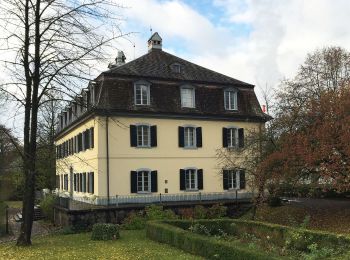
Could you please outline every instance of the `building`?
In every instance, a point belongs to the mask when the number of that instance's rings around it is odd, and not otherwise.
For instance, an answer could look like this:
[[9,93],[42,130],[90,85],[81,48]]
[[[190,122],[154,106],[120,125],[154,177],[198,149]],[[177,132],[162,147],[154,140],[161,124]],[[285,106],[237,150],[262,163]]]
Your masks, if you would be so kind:
[[230,198],[235,190],[241,195],[249,191],[244,169],[218,169],[216,151],[221,148],[244,149],[244,135],[247,130],[263,128],[268,117],[262,112],[254,91],[254,86],[202,67],[177,57],[162,50],[162,40],[158,33],[154,33],[148,42],[148,53],[126,64],[124,54],[119,52],[115,64],[111,64],[108,71],[104,72],[93,81],[60,113],[56,137],[57,159],[57,181],[60,196],[70,196],[74,199],[96,204],[150,202],[162,200],[174,201],[201,199]]

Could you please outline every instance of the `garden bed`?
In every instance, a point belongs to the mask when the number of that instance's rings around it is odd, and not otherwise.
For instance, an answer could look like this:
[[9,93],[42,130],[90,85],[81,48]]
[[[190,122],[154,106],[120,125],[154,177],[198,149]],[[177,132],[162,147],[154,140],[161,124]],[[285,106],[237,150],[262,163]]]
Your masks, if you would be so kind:
[[228,259],[277,259],[283,257],[291,259],[319,259],[332,257],[335,259],[344,259],[346,254],[350,248],[350,237],[336,234],[318,231],[314,231],[298,228],[293,228],[279,225],[243,220],[219,219],[217,220],[201,220],[191,221],[181,220],[148,222],[146,231],[148,237],[154,240],[172,245],[188,252],[209,258]]

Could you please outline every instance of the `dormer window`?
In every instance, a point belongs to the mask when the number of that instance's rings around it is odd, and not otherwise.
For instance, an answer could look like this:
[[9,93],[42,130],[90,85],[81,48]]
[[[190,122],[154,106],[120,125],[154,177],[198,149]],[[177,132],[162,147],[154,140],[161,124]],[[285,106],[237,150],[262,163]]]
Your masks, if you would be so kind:
[[226,110],[236,110],[238,109],[237,102],[237,90],[235,89],[226,89],[224,92],[224,105]]
[[185,108],[195,108],[195,90],[193,87],[189,86],[183,86],[185,87],[181,87],[181,106]]
[[180,73],[182,72],[182,68],[181,64],[177,63],[175,63],[170,66],[172,72],[176,73]]
[[135,105],[149,105],[150,103],[150,87],[149,83],[143,82],[137,82],[139,83],[135,83],[134,89]]

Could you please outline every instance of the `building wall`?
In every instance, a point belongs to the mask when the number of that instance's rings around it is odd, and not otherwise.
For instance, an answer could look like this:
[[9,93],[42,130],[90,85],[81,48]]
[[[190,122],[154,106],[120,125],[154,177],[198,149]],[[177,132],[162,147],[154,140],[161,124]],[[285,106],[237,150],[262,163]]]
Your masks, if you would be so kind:
[[[243,122],[233,122],[201,120],[170,119],[111,117],[108,122],[109,142],[110,196],[131,194],[131,182],[130,171],[136,170],[140,168],[147,168],[158,171],[158,193],[164,193],[167,188],[169,193],[176,193],[189,192],[180,190],[180,177],[179,170],[188,167],[195,167],[203,170],[203,192],[224,192],[221,172],[216,155],[217,149],[222,149],[222,128],[232,126],[245,129],[245,133],[259,128],[259,123]],[[76,154],[57,161],[57,175],[70,173],[70,167],[73,167],[73,173],[94,172],[95,196],[107,196],[106,153],[106,117],[96,117],[86,122],[63,137],[57,140],[56,144],[60,144],[90,127],[94,126],[94,148]],[[149,148],[136,148],[130,146],[130,125],[144,123],[157,126],[157,147]],[[202,148],[188,149],[178,147],[178,127],[189,124],[202,127]],[[73,192],[75,196],[92,196],[87,193]],[[237,158],[238,163],[243,158]]]
[[[95,137],[94,144],[94,148],[79,152],[64,158],[57,159],[56,164],[56,175],[70,174],[70,168],[73,167],[73,173],[94,172],[95,176],[95,194],[99,194],[98,161],[98,141],[96,137],[99,133],[99,125],[98,118],[94,118],[87,121],[82,124],[62,137],[56,140],[55,144],[56,146],[68,140],[89,128],[94,127],[94,133]],[[86,195],[86,193],[74,192],[75,195],[80,196]],[[70,178],[69,176],[68,187],[69,192],[71,185]]]
[[[232,126],[240,128],[244,128],[246,133],[253,128],[258,129],[259,123],[192,120],[164,119],[146,118],[132,118],[114,117],[109,119],[109,125],[110,191],[110,196],[130,194],[131,179],[130,175],[130,171],[142,168],[147,168],[158,171],[158,193],[164,193],[167,187],[169,193],[174,193],[189,192],[180,190],[180,174],[178,170],[189,167],[195,167],[199,169],[203,169],[203,182],[204,186],[202,192],[223,192],[223,184],[221,172],[216,155],[216,150],[222,148],[222,128]],[[157,147],[149,148],[136,148],[130,146],[130,132],[129,125],[144,123],[157,126]],[[178,147],[178,127],[187,124],[195,125],[202,128],[202,139],[203,147],[195,149],[186,149]],[[106,139],[103,133],[105,130],[105,120],[100,120],[99,131],[99,164],[98,162],[100,172],[106,173],[106,149],[101,147],[106,147]],[[99,185],[99,195],[106,196],[107,194],[105,185]],[[99,179],[99,183],[107,183],[104,181]]]

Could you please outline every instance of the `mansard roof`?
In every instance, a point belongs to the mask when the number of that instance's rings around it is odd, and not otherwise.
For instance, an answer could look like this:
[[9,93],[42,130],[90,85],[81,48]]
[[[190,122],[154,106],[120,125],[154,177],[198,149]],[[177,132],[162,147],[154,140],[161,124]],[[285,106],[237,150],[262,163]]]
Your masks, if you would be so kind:
[[[172,80],[180,80],[190,82],[197,82],[230,85],[253,87],[253,85],[249,84],[198,65],[183,59],[161,50],[153,50],[148,53],[134,60],[123,65],[109,70],[103,73],[104,75],[125,76]],[[177,72],[172,69],[173,64],[181,64],[181,72]]]

